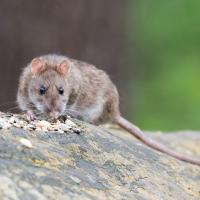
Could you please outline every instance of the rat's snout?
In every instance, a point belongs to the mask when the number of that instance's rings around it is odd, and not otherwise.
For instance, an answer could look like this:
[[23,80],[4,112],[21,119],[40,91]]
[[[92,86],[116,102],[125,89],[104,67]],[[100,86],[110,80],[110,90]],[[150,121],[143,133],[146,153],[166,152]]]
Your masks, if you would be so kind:
[[44,111],[46,114],[48,118],[52,119],[56,119],[61,115],[62,111],[62,106],[59,101],[55,98],[50,98],[52,99],[47,100],[45,106]]
[[53,112],[49,112],[48,115],[50,119],[57,119],[59,116],[59,112],[55,111],[51,111]]

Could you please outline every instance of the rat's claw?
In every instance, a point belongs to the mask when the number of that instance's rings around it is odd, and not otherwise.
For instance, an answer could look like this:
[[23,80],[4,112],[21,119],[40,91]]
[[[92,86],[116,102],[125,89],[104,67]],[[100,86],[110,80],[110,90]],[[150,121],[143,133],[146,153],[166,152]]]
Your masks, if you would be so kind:
[[25,118],[29,121],[34,121],[36,118],[32,111],[26,111],[25,116]]

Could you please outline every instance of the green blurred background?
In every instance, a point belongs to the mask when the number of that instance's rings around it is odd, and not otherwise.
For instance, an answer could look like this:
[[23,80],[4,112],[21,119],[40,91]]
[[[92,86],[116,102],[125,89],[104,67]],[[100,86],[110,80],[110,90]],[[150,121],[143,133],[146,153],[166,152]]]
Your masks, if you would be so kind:
[[[134,118],[131,113],[130,116],[135,123],[147,130],[169,130],[192,129],[200,129],[200,93],[199,93],[200,79],[200,1],[196,0],[189,1],[185,0],[162,1],[156,0],[140,0],[129,2],[127,16],[127,27],[130,44],[136,44],[135,49],[131,49],[134,54],[134,64],[138,75],[134,77],[133,89],[136,93],[132,99],[135,103],[131,105],[132,113],[134,110]],[[130,53],[130,60],[132,57],[132,53]]]

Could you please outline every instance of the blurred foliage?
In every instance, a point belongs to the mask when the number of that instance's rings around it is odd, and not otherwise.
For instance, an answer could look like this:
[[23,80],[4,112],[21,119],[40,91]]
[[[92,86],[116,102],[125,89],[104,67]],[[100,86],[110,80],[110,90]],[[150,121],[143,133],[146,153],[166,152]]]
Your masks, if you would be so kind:
[[137,71],[133,85],[133,90],[137,93],[131,100],[136,103],[131,105],[135,123],[139,125],[144,129],[153,130],[200,129],[200,10],[200,0],[194,0],[190,1],[186,0],[173,0],[169,1],[149,0],[140,0],[136,1],[131,1],[128,10],[128,27],[130,44],[137,47],[132,53],[134,57],[134,63]]

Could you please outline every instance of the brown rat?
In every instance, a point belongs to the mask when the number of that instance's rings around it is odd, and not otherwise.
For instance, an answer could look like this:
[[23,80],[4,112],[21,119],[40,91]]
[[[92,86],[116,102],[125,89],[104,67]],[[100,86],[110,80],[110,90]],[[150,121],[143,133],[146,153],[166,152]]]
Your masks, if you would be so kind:
[[20,78],[17,99],[20,109],[26,112],[31,121],[35,118],[35,115],[43,115],[49,118],[56,118],[62,115],[68,114],[74,117],[96,125],[108,122],[112,122],[117,124],[127,130],[133,135],[145,144],[152,148],[181,160],[198,165],[200,165],[200,160],[184,156],[157,142],[149,138],[137,127],[128,121],[120,115],[119,106],[119,93],[107,74],[103,71],[90,64],[59,55],[51,54],[53,55],[46,55],[33,59],[24,69]]

